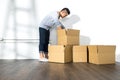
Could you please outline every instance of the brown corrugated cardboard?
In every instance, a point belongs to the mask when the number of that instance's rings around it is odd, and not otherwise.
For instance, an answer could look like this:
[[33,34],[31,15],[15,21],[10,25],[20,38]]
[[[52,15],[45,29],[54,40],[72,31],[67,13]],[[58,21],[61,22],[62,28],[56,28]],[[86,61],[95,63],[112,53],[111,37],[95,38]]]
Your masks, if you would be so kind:
[[89,61],[90,63],[99,64],[114,64],[115,62],[115,54],[116,46],[114,45],[89,45],[88,47],[89,57]]
[[61,30],[57,30],[58,38],[58,45],[79,45],[79,36],[80,30],[69,29],[67,30],[63,29]]
[[58,45],[53,45],[49,46],[49,53],[48,54],[49,58],[49,62],[54,62],[63,63],[72,62],[72,46],[68,46]]
[[73,46],[73,62],[87,62],[87,46]]

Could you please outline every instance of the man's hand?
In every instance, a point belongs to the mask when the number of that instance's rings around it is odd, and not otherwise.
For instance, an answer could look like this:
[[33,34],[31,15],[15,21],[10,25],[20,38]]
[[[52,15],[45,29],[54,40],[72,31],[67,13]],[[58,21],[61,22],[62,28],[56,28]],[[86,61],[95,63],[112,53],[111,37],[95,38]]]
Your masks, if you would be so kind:
[[60,26],[56,28],[58,29],[58,30],[63,28]]

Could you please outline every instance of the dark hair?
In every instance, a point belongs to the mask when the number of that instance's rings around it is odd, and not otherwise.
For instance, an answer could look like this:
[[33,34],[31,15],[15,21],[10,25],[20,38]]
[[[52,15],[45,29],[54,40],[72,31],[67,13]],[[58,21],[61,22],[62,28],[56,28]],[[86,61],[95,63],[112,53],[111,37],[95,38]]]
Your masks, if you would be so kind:
[[68,8],[64,8],[60,11],[66,10],[68,14],[70,14],[70,10]]

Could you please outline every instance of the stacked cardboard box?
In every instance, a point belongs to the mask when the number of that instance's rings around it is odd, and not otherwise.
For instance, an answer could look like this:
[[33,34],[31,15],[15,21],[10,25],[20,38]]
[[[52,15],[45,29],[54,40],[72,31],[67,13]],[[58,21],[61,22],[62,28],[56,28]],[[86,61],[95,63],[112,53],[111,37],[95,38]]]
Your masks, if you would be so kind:
[[72,62],[73,58],[72,55],[72,51],[73,45],[79,45],[79,35],[80,31],[79,30],[69,29],[67,30],[63,29],[61,30],[57,30],[58,40],[58,45],[50,45],[49,48],[49,55],[48,53],[49,57],[49,62],[56,62],[63,63]]
[[89,62],[95,64],[114,64],[115,62],[115,52],[116,46],[114,45],[90,45],[88,46],[89,56]]
[[87,62],[87,46],[73,46],[73,62]]
[[79,30],[69,29],[68,30],[62,29],[64,30],[59,30],[57,31],[58,39],[58,45],[79,45],[79,33],[80,31]]
[[80,31],[79,30],[69,29],[67,30],[63,29],[61,30],[57,30],[58,40],[58,45],[50,45],[49,48],[49,62],[55,62],[62,63],[73,62],[71,61],[76,62],[87,62],[95,64],[114,64],[115,62],[115,52],[116,46],[114,45],[89,45],[85,46],[79,45],[79,40],[80,42],[79,37],[80,39],[79,35]]
[[53,46],[49,46],[49,60],[50,62],[54,62],[65,63],[73,61],[72,60],[72,46],[68,46],[56,45],[51,45]]
[[116,46],[114,45],[89,45],[87,46],[74,46],[73,49],[73,62],[87,62],[95,64],[114,64],[115,62],[115,56]]

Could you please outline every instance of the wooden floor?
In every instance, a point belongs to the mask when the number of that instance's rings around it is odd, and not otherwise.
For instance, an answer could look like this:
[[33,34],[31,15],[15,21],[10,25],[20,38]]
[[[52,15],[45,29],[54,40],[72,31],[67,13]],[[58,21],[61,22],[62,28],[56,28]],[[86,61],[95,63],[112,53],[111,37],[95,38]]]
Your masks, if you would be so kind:
[[120,63],[118,63],[111,65],[98,65],[86,63],[70,63],[64,64],[52,63],[48,63],[38,62],[38,60],[0,60],[0,80],[120,80]]

